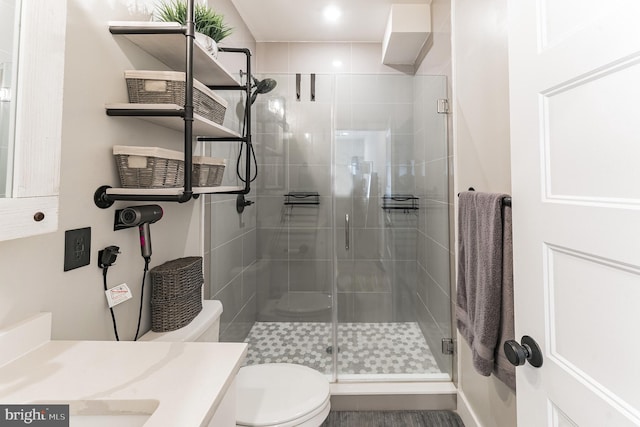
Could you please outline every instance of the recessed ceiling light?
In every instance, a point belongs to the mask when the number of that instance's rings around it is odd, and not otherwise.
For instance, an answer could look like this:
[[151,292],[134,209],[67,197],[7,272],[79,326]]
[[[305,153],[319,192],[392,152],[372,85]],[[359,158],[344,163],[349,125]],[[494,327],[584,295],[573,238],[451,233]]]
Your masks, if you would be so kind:
[[323,14],[326,20],[330,22],[335,22],[339,19],[341,15],[341,11],[337,6],[333,5],[330,5],[324,8]]
[[337,59],[336,59],[332,61],[332,63],[333,67],[338,68],[342,67],[343,63],[341,60]]

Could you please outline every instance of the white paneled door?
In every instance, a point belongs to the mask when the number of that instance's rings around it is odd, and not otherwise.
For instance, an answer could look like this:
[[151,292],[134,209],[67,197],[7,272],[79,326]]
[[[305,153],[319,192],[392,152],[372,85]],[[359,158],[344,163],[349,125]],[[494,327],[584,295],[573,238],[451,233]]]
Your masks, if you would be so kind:
[[509,0],[509,38],[515,278],[516,337],[531,336],[540,344],[544,359],[540,369],[527,363],[517,369],[518,426],[640,426],[640,233],[640,2],[633,0]]

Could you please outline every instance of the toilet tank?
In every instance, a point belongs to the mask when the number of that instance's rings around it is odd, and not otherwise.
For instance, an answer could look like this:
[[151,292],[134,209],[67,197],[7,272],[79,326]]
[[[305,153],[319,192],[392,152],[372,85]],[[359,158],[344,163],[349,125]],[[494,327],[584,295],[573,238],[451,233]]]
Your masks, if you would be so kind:
[[223,311],[221,302],[217,300],[204,300],[202,311],[187,325],[177,330],[166,332],[156,332],[150,331],[139,338],[139,341],[154,341],[177,342],[218,342],[219,332],[220,317]]

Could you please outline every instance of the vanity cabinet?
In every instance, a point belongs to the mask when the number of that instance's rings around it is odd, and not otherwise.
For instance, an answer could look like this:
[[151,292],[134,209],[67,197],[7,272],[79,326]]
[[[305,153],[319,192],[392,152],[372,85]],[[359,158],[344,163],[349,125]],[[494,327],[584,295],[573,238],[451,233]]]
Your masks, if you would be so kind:
[[228,389],[223,398],[207,427],[236,427],[236,401],[237,397],[236,392],[236,381],[234,379],[231,385]]
[[[250,50],[240,48],[220,48],[220,52],[245,54],[246,58],[246,66],[247,84],[241,84],[188,33],[193,34],[193,30],[177,23],[157,22],[135,22],[122,21],[109,23],[109,30],[114,36],[126,38],[174,70],[185,72],[186,78],[185,105],[161,104],[135,104],[127,103],[109,104],[105,106],[107,115],[117,117],[136,117],[163,126],[184,132],[184,186],[177,188],[146,189],[140,188],[115,188],[105,185],[97,189],[93,199],[96,205],[105,209],[118,200],[139,201],[170,201],[185,202],[202,194],[222,193],[231,194],[247,194],[250,190],[248,181],[244,186],[194,187],[191,182],[192,164],[192,145],[194,141],[238,141],[248,146],[245,151],[246,171],[250,169],[249,147],[251,143],[251,123],[249,98],[251,87]],[[242,135],[234,131],[193,113],[193,82],[194,78],[213,90],[237,90],[246,92],[246,134]]]

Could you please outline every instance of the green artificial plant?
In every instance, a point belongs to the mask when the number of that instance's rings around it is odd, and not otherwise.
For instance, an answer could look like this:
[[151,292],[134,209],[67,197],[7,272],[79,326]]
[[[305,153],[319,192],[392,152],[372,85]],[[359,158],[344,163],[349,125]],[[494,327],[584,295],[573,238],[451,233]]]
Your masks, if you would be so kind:
[[[224,23],[224,16],[215,12],[206,5],[196,4],[194,7],[194,18],[195,30],[210,37],[217,43],[232,33],[233,29]],[[177,22],[183,25],[186,25],[187,5],[185,1],[175,0],[171,1],[164,1],[159,4],[157,8],[157,19],[166,22]]]

